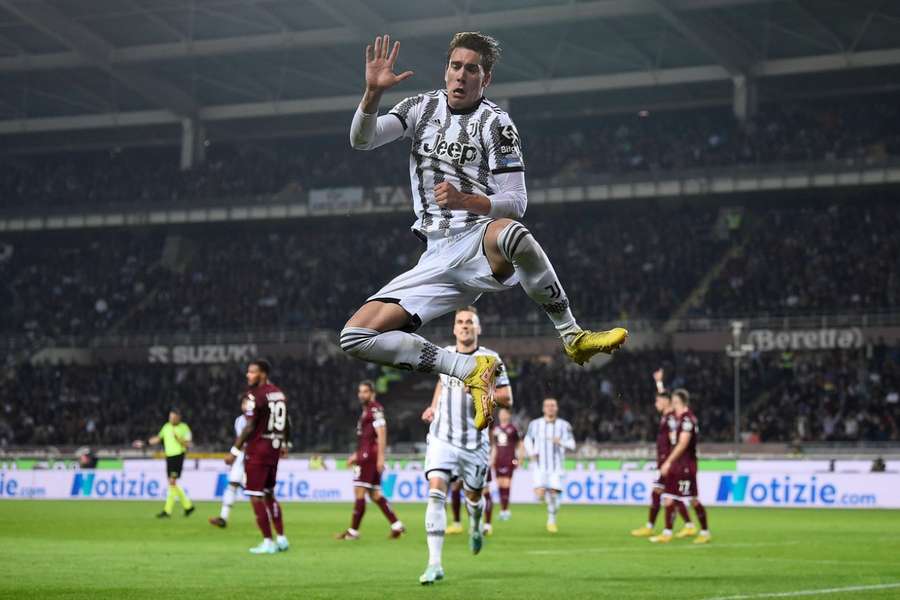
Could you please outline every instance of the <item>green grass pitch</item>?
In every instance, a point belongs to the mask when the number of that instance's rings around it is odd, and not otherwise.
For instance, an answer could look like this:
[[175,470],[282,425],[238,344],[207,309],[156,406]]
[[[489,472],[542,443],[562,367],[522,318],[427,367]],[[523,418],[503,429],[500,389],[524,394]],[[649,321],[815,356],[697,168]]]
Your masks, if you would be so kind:
[[337,542],[332,536],[349,524],[350,504],[284,504],[286,527],[293,548],[276,556],[251,556],[246,550],[259,539],[247,502],[237,503],[228,530],[213,529],[205,518],[218,513],[218,505],[201,502],[192,518],[154,519],[160,505],[144,502],[40,501],[0,501],[0,598],[80,599],[269,598],[468,598],[542,598],[668,598],[777,597],[877,599],[900,598],[900,511],[869,511],[709,508],[714,543],[700,547],[679,540],[661,548],[627,534],[646,519],[645,508],[562,506],[559,535],[544,532],[544,512],[541,506],[513,506],[513,520],[497,523],[480,556],[470,555],[465,536],[447,536],[444,557],[447,579],[429,588],[416,583],[426,561],[422,505],[394,505],[409,532],[399,541],[387,540],[387,524],[376,507],[369,505],[359,542]]

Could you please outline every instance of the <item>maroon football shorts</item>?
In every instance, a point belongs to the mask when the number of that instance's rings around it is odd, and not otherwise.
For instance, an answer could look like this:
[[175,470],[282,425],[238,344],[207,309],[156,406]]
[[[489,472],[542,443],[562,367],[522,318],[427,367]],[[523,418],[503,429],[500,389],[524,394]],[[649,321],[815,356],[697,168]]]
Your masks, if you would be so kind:
[[670,497],[681,499],[688,499],[698,497],[697,472],[696,465],[686,464],[681,465],[673,465],[668,475],[665,479],[664,495]]
[[374,460],[368,460],[354,464],[354,474],[353,485],[356,487],[362,487],[371,489],[376,488],[380,488],[381,480],[381,474],[377,468],[377,462]]
[[497,464],[495,466],[495,472],[497,477],[512,477],[514,471],[517,467],[511,462],[507,463]]
[[257,496],[262,496],[266,492],[273,493],[276,484],[277,464],[245,463],[245,473],[246,479],[244,487],[246,495]]

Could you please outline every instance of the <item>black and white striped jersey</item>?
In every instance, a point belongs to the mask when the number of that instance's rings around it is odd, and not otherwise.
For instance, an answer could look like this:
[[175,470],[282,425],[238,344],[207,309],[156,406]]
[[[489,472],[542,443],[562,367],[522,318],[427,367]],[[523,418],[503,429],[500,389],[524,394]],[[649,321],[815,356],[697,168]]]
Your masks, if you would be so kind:
[[[462,380],[444,374],[440,374],[441,393],[430,429],[431,436],[458,447],[470,450],[491,448],[489,432],[477,430],[474,423],[474,410],[472,397],[466,390]],[[508,375],[500,357],[495,351],[479,346],[473,354],[477,356],[482,355],[494,356],[499,362],[495,387],[500,388],[510,385]],[[452,353],[457,351],[455,346],[448,346],[444,349]]]
[[441,209],[434,201],[433,188],[439,183],[446,181],[452,183],[462,193],[475,193],[487,196],[493,195],[497,188],[494,178],[498,174],[525,170],[519,135],[509,115],[493,102],[483,97],[475,106],[464,110],[450,108],[445,90],[436,90],[405,98],[388,112],[399,119],[404,128],[403,137],[412,140],[409,164],[413,202],[417,220],[412,229],[425,233],[458,230],[489,220],[489,217],[460,210]]
[[[537,469],[546,472],[560,472],[564,470],[565,464],[565,449],[574,450],[575,442],[571,426],[568,421],[560,418],[550,421],[543,417],[530,421],[525,440],[526,452],[531,456],[537,455]],[[559,438],[560,444],[554,444],[554,438]]]

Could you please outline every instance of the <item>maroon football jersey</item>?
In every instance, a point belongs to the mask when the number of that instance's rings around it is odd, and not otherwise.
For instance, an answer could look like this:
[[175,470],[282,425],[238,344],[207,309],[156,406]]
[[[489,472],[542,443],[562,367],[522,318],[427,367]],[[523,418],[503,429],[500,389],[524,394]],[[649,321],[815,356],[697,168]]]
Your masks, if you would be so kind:
[[678,438],[683,431],[691,434],[690,441],[687,448],[677,461],[679,464],[696,465],[697,461],[697,443],[699,432],[698,422],[696,417],[689,409],[678,418]]
[[277,464],[282,449],[287,442],[286,437],[288,418],[285,395],[278,387],[270,383],[257,386],[248,388],[244,397],[252,402],[245,403],[245,416],[249,419],[255,416],[255,427],[247,441],[245,448],[246,463]]
[[657,462],[658,466],[662,465],[671,452],[677,442],[677,437],[678,421],[673,410],[661,415],[660,418],[656,444],[657,452]]
[[379,427],[384,427],[386,423],[385,419],[383,406],[375,400],[364,405],[357,424],[357,435],[358,439],[357,452],[357,459],[359,462],[371,459],[376,459],[378,454],[378,442],[376,429]]
[[497,465],[505,465],[512,464],[516,457],[516,451],[520,438],[517,428],[511,422],[506,425],[496,425],[492,430],[492,440],[497,450],[495,460]]

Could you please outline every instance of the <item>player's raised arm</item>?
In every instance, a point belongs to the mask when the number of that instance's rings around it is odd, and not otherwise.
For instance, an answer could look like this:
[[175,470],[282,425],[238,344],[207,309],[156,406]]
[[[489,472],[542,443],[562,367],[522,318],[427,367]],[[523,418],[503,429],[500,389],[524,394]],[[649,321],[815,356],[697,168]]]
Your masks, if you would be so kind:
[[366,63],[365,78],[366,86],[364,94],[351,124],[350,141],[352,148],[362,150],[370,150],[402,137],[406,126],[401,117],[386,115],[378,118],[378,108],[384,91],[394,86],[413,75],[413,71],[405,71],[399,74],[394,74],[394,67],[399,53],[400,43],[395,41],[391,48],[389,35],[376,37],[374,44],[366,47],[365,56]]

